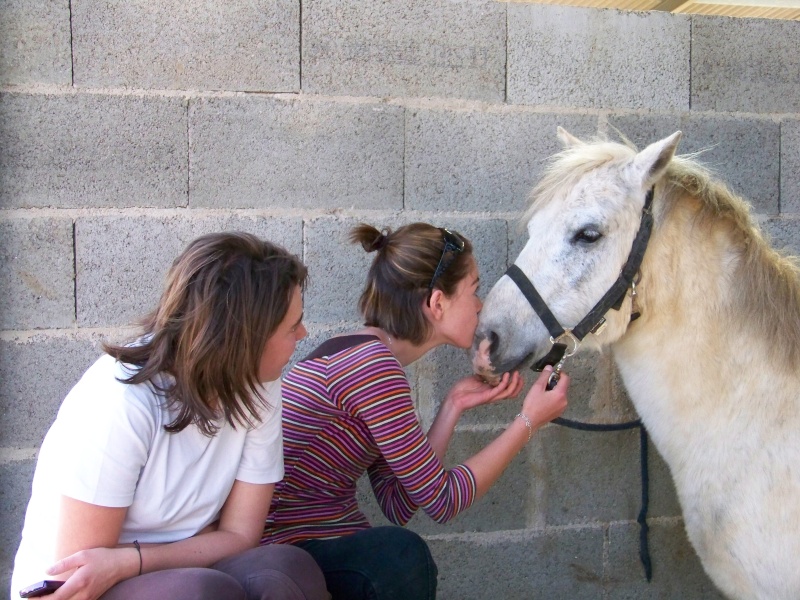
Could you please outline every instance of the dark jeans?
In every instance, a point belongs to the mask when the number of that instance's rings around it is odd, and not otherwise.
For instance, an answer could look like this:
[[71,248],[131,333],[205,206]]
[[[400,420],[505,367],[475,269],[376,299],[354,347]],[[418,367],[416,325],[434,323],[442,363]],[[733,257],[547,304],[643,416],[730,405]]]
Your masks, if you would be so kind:
[[109,589],[99,600],[144,600],[148,599],[183,600],[325,600],[329,598],[321,572],[309,554],[294,546],[282,545],[269,545],[252,549],[216,563],[212,568],[182,568],[152,572],[123,581]]
[[335,539],[319,540],[307,540],[296,544],[312,555],[324,573],[328,590],[334,600],[434,600],[436,596],[437,576],[438,572],[426,542],[417,534],[401,527],[387,526],[372,528]]

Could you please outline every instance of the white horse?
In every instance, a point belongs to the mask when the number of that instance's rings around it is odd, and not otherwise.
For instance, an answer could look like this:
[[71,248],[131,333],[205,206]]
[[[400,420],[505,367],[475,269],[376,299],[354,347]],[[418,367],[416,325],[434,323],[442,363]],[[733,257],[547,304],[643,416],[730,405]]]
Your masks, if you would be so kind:
[[[646,194],[654,185],[653,228],[635,287],[635,303],[628,291],[619,310],[608,310],[604,329],[586,336],[581,347],[610,348],[631,399],[674,478],[688,535],[709,576],[726,596],[737,599],[796,600],[800,597],[800,272],[796,262],[770,248],[750,216],[748,205],[689,158],[675,156],[680,131],[637,152],[622,144],[603,141],[584,143],[559,128],[559,136],[567,148],[556,156],[532,195],[533,201],[525,215],[529,240],[514,263],[525,273],[557,320],[567,329],[581,321],[614,282],[628,256],[641,221]],[[520,364],[529,354],[539,358],[552,347],[549,333],[516,284],[505,275],[491,289],[484,305],[473,351],[475,370],[489,379]],[[631,321],[632,309],[642,317]]]

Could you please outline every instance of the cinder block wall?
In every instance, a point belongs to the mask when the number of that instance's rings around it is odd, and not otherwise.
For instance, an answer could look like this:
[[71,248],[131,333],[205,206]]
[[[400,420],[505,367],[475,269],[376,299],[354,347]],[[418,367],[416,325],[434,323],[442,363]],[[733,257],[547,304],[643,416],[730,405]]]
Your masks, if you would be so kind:
[[[359,221],[392,226],[419,219],[458,229],[473,239],[487,290],[523,244],[515,222],[546,157],[558,149],[554,129],[560,124],[581,137],[618,128],[639,145],[683,129],[682,151],[707,150],[702,159],[747,198],[779,245],[800,250],[800,23],[566,8],[477,0],[159,0],[145,3],[120,0],[0,0],[0,515],[0,587],[7,585],[39,444],[65,394],[96,356],[102,339],[120,340],[134,333],[129,324],[153,306],[168,263],[191,238],[213,230],[241,228],[280,242],[303,257],[314,277],[305,299],[310,335],[298,352],[305,352],[324,336],[358,324],[355,306],[369,256],[346,242],[347,229]],[[428,537],[440,569],[440,598],[718,598],[687,541],[667,467],[651,452],[651,546],[655,579],[645,582],[638,560],[638,442],[637,433],[583,434],[547,426],[481,502],[446,526],[418,515],[410,525]],[[586,356],[573,365],[571,417],[600,421],[619,421],[633,415],[608,356]],[[470,368],[462,352],[444,349],[410,367],[422,419],[428,424],[447,387]],[[467,414],[453,442],[452,461],[469,456],[505,427],[519,408],[516,401]],[[382,522],[364,487],[364,503],[376,522]]]

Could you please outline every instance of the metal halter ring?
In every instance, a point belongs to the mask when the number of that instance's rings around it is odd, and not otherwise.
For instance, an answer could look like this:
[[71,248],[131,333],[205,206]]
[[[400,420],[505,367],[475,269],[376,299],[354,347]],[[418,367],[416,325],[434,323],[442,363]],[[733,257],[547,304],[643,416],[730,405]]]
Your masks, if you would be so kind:
[[[570,357],[576,353],[580,344],[580,340],[572,333],[572,330],[564,330],[566,331],[556,338],[550,337],[551,344],[562,343],[567,347],[567,349],[564,354],[565,357]],[[571,344],[566,342],[567,339]]]

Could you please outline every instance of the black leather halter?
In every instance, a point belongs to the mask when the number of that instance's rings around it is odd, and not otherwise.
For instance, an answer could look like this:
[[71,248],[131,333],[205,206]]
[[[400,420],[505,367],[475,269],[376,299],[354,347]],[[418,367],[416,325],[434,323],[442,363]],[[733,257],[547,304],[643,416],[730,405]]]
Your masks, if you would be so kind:
[[[558,380],[560,366],[565,357],[573,355],[588,332],[597,332],[605,322],[604,315],[611,309],[619,310],[628,290],[634,286],[650,237],[653,225],[652,206],[655,187],[651,187],[645,198],[640,225],[627,260],[617,280],[585,317],[573,328],[565,329],[553,314],[528,278],[515,263],[505,272],[519,288],[550,333],[552,346],[550,351],[530,368],[540,372],[546,365],[558,365],[547,385],[550,390]],[[647,516],[649,501],[648,449],[647,432],[640,419],[623,423],[609,424],[584,423],[558,417],[551,422],[569,428],[587,431],[616,431],[640,428],[641,507],[637,520],[640,526],[640,557],[648,583],[652,577],[652,566],[649,552]],[[567,340],[571,341],[572,347],[567,354]],[[631,315],[631,321],[638,317],[636,313]]]

